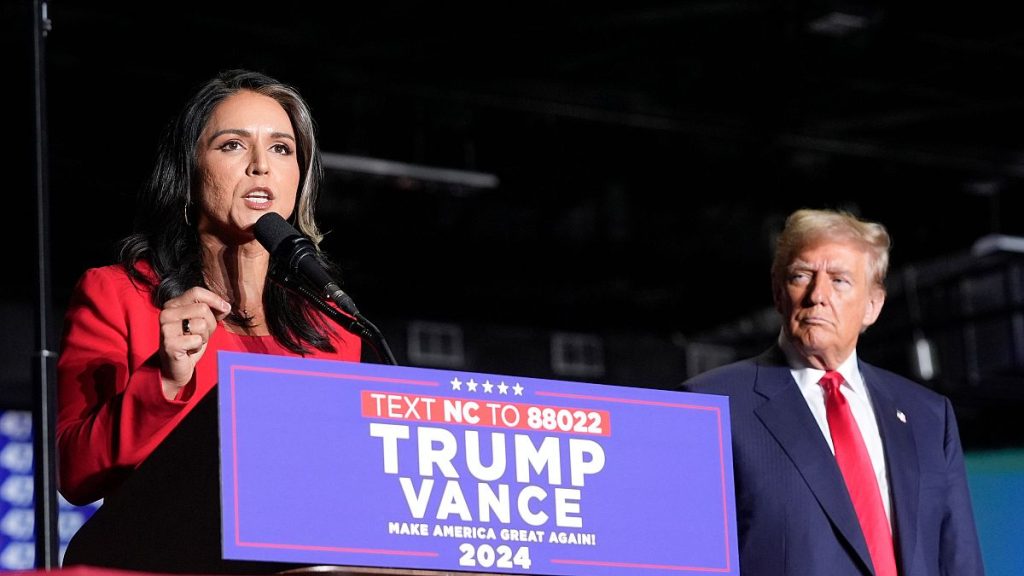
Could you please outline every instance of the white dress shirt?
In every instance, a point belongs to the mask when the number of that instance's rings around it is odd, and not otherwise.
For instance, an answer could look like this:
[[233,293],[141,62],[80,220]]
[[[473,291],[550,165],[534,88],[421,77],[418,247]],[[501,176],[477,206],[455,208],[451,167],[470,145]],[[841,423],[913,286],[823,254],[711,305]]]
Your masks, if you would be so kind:
[[[891,502],[884,450],[870,396],[859,371],[856,350],[836,369],[845,378],[840,390],[846,399],[862,436],[872,464],[887,518],[892,525]],[[826,416],[825,397],[824,388],[818,383],[826,371],[808,367],[785,338],[780,337],[779,342],[791,368],[791,372],[806,402],[833,454],[834,448]]]

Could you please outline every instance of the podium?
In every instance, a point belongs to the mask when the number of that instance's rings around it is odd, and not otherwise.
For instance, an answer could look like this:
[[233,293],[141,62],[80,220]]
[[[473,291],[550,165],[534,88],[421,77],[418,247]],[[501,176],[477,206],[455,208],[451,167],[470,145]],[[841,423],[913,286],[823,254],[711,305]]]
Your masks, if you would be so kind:
[[150,572],[206,574],[263,574],[303,568],[298,565],[224,560],[221,555],[218,423],[218,387],[215,386],[179,425],[95,512],[71,539],[64,556],[63,566],[82,565]]
[[476,373],[220,352],[219,382],[84,524],[68,545],[63,565],[178,574],[287,574],[301,576],[520,574],[622,576],[641,570],[654,576],[698,571],[738,575],[727,400],[714,396]]
[[282,573],[294,576],[347,576],[392,575],[415,576],[467,576],[465,572],[337,566],[230,560],[223,559],[221,549],[218,433],[217,418],[218,388],[214,387],[166,439],[103,504],[71,539],[64,556],[64,567],[79,565],[142,572],[194,574],[246,574],[253,575]]

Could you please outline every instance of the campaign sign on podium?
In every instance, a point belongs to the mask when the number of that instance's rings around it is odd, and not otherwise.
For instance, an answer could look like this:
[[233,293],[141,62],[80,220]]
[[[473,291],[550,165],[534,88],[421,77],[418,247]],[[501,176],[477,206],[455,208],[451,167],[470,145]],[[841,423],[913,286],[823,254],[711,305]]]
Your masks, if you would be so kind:
[[471,372],[219,352],[219,369],[223,555],[227,559],[336,565],[541,575],[738,574],[728,398],[720,396]]

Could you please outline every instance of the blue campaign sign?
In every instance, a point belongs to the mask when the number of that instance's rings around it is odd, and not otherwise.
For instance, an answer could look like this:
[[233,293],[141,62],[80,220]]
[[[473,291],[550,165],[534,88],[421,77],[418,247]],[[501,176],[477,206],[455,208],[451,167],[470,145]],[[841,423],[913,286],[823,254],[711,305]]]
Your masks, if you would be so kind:
[[303,359],[245,353],[219,352],[219,380],[223,552],[225,559],[478,572],[579,576],[706,573],[738,575],[729,411],[727,397],[472,372]]

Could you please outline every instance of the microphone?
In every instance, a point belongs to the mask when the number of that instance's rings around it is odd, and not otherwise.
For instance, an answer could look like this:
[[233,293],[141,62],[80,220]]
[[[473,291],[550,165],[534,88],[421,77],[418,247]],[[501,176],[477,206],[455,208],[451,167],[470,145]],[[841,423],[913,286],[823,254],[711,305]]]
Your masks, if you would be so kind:
[[[357,335],[373,348],[379,359],[392,365],[398,364],[383,335],[375,325],[359,313],[353,301],[338,285],[318,261],[316,248],[312,241],[288,223],[277,213],[269,212],[259,218],[253,227],[255,238],[270,252],[273,262],[269,271],[271,279],[288,289],[302,296],[346,329]],[[300,279],[324,294],[351,318],[345,316],[333,308],[310,288],[301,284]]]
[[329,298],[345,312],[357,319],[361,319],[361,315],[352,300],[326,271],[316,258],[316,248],[312,241],[301,233],[278,214],[274,212],[269,212],[259,218],[253,227],[256,239],[270,252],[271,256],[283,265],[291,272],[300,276]]

